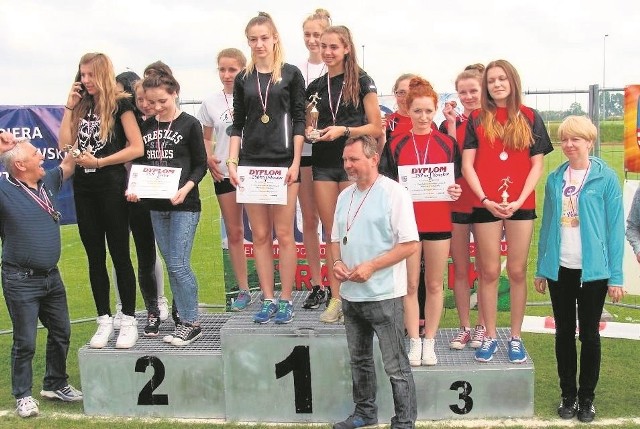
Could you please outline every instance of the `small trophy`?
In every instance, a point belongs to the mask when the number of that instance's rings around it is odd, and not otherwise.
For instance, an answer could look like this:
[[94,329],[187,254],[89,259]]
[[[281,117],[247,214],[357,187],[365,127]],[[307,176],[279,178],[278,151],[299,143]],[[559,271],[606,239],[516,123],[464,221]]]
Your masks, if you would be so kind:
[[63,152],[66,152],[71,154],[73,158],[77,158],[81,154],[81,150],[77,148],[73,148],[75,147],[72,145],[67,145],[63,148]]
[[498,191],[502,190],[503,192],[501,193],[502,201],[499,206],[505,207],[509,204],[508,199],[509,195],[507,191],[509,184],[513,183],[510,179],[510,177],[506,177],[502,179],[502,184],[498,189]]
[[316,107],[317,103],[321,98],[319,97],[317,92],[309,97],[310,101],[311,101],[309,105],[311,108],[309,112],[313,129],[309,132],[309,138],[312,143],[319,139],[321,135],[320,131],[317,129],[317,125],[319,114],[319,112]]

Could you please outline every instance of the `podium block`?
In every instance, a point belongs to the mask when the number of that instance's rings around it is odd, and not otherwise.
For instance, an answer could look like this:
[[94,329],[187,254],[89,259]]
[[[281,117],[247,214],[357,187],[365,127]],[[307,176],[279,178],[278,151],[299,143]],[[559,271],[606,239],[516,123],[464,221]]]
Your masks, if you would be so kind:
[[[255,324],[252,317],[261,305],[256,293],[250,308],[240,313],[202,314],[203,336],[189,346],[177,347],[162,343],[162,336],[173,331],[173,322],[163,322],[160,335],[155,338],[141,337],[133,349],[115,350],[115,340],[110,341],[106,348],[97,350],[85,346],[78,351],[85,412],[90,415],[145,416],[224,419],[231,421],[312,423],[340,421],[353,412],[351,371],[344,326],[323,324],[318,319],[322,309],[306,310],[301,308],[306,292],[295,292],[294,297],[295,318],[289,325]],[[491,363],[475,362],[473,349],[449,350],[448,343],[457,333],[457,329],[440,329],[436,338],[437,366],[413,367],[413,374],[416,386],[419,420],[533,417],[534,383],[534,366],[530,358],[523,364],[510,364],[507,355],[508,329],[501,327],[498,331],[499,349]],[[390,383],[384,370],[378,343],[374,340],[374,355],[378,389],[379,422],[388,422],[394,413]],[[141,313],[138,317],[140,333],[146,321]]]
[[79,352],[79,362],[85,413],[91,415],[138,416],[201,418],[225,418],[223,363],[219,335],[220,328],[229,318],[229,314],[217,314],[203,315],[202,321],[203,333],[202,337],[188,346],[176,347],[162,342],[162,337],[174,331],[171,319],[162,323],[159,337],[142,337],[142,330],[146,322],[146,313],[137,315],[140,337],[136,345],[130,349],[115,349],[115,338],[103,349],[92,349],[85,345]]

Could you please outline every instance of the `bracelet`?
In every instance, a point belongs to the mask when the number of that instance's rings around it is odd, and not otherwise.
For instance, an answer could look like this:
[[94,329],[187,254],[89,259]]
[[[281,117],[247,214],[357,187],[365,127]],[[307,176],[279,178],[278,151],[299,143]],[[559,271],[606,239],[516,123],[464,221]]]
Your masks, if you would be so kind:
[[332,267],[335,267],[337,263],[338,263],[342,262],[343,264],[343,262],[342,259],[336,259],[333,263]]
[[96,168],[98,169],[100,168],[99,163],[99,158],[96,158]]
[[349,137],[351,133],[351,132],[348,126],[345,126],[345,130],[343,134],[345,137]]
[[65,104],[64,106],[67,110],[72,111],[75,109],[73,108],[68,107],[66,104]]
[[238,166],[239,160],[238,158],[228,158],[225,163],[228,167],[231,164]]
[[484,197],[480,200],[481,205],[482,204],[483,204],[485,200],[488,200],[488,197],[486,196]]

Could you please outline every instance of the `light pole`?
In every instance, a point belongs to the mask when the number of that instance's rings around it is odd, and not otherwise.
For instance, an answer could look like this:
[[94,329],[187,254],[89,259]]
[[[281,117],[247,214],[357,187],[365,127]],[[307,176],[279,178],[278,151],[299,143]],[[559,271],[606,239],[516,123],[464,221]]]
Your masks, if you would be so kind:
[[605,86],[606,70],[606,40],[608,36],[608,34],[604,34],[603,39],[603,73],[602,88],[603,120],[606,119],[606,103],[605,96],[606,92],[604,90]]
[[364,70],[365,66],[365,46],[363,43],[362,48],[362,67]]

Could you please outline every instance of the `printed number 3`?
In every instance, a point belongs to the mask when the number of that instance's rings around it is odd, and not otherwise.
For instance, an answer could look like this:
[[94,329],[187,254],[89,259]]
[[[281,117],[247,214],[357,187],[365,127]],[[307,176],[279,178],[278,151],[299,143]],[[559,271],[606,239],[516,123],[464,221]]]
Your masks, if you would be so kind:
[[139,393],[137,405],[168,405],[168,394],[153,394],[153,391],[163,382],[165,375],[165,368],[163,363],[157,358],[153,356],[145,356],[140,358],[136,361],[135,372],[145,373],[147,367],[151,366],[153,368],[154,372],[151,378]]
[[458,398],[464,402],[464,407],[460,408],[458,404],[449,405],[449,407],[454,413],[462,415],[468,413],[472,410],[473,406],[473,399],[469,396],[472,391],[472,386],[468,382],[464,381],[457,381],[451,384],[450,390],[459,391]]

